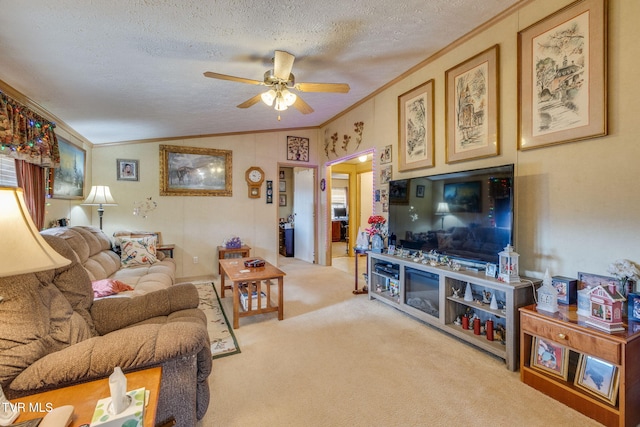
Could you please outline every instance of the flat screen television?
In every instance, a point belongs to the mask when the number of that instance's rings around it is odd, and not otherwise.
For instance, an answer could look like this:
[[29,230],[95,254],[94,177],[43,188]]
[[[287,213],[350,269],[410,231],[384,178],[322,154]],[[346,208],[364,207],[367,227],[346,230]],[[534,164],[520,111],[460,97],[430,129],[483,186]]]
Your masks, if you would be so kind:
[[426,252],[433,250],[468,264],[480,266],[490,263],[498,264],[499,254],[508,244],[513,244],[514,210],[514,164],[392,181],[389,188],[389,213],[388,217],[389,233],[395,235],[397,247]]

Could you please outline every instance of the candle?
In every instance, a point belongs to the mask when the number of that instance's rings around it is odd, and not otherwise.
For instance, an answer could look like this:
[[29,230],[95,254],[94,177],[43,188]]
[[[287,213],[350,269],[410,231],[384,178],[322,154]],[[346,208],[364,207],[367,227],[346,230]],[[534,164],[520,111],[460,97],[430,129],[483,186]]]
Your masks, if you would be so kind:
[[479,318],[475,318],[474,320],[474,324],[473,326],[474,330],[474,334],[479,335],[480,335],[480,320]]
[[465,314],[462,318],[462,328],[465,329],[469,329],[469,317]]
[[486,321],[486,334],[487,340],[492,341],[493,341],[493,321],[490,319]]

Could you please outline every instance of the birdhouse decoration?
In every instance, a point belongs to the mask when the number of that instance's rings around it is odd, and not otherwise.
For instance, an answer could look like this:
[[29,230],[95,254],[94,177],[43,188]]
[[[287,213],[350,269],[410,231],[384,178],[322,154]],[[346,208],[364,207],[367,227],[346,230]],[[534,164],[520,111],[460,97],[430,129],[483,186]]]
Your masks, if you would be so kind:
[[587,324],[608,332],[624,331],[622,316],[623,316],[623,304],[626,299],[617,289],[615,284],[601,284],[592,288],[589,293],[590,303],[590,310],[589,317],[586,321]]
[[499,271],[498,280],[508,283],[516,283],[520,282],[519,271],[519,254],[513,251],[513,247],[511,245],[507,245],[502,252],[499,253]]

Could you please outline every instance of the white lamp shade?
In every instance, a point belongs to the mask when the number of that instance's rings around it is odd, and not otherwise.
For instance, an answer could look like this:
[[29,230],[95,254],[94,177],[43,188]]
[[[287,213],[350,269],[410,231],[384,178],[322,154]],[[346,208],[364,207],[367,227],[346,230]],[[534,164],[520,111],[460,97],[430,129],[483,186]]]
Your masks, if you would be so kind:
[[71,261],[63,257],[48,245],[35,226],[26,207],[22,189],[13,187],[0,187],[0,236],[2,236],[2,243],[0,247],[0,277],[4,277],[41,271],[62,267],[71,263]]
[[276,91],[272,89],[263,93],[261,96],[262,101],[267,105],[269,106],[273,105],[273,102],[276,96]]
[[81,205],[91,205],[114,206],[118,206],[117,202],[113,199],[108,186],[92,186],[91,190],[88,196]]
[[443,215],[451,213],[450,212],[449,207],[447,202],[442,202],[438,203],[437,209],[435,213],[439,215]]

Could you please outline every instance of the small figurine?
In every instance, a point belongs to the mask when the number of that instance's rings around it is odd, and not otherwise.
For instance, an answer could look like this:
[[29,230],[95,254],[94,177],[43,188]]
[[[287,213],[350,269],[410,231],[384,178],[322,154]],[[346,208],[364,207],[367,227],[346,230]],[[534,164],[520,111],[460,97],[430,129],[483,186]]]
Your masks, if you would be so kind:
[[459,288],[452,288],[452,293],[453,298],[459,298],[460,296],[461,289]]
[[490,304],[491,302],[491,292],[487,291],[488,290],[483,290],[482,293],[483,296],[482,303],[486,304]]
[[460,315],[459,317],[458,315],[454,321],[454,324],[458,326],[460,326],[462,324],[461,319]]

